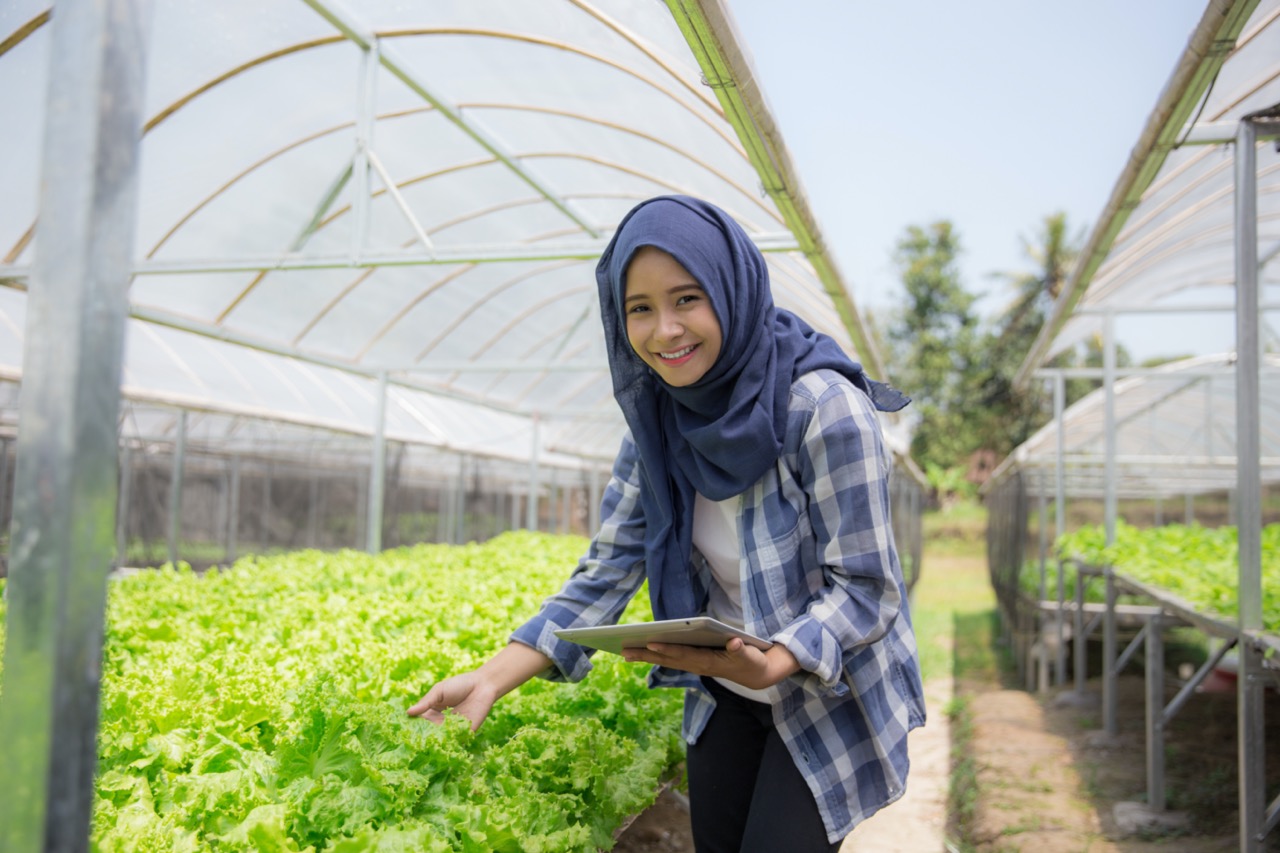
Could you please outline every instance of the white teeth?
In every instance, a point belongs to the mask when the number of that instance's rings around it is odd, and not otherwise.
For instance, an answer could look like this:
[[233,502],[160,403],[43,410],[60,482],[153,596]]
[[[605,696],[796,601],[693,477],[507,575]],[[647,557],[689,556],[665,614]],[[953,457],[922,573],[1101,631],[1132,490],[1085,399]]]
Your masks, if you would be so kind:
[[675,360],[683,357],[689,353],[695,348],[693,344],[680,350],[670,353],[656,353],[660,358],[668,360]]

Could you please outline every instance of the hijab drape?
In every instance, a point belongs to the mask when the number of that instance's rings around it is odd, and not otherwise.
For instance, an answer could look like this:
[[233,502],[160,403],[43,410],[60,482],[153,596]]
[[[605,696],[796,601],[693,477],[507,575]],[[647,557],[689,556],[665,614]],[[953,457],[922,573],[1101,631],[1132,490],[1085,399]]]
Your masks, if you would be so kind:
[[[655,619],[684,618],[702,611],[707,592],[695,583],[690,563],[695,491],[717,502],[744,492],[782,456],[791,384],[801,375],[822,368],[837,371],[867,393],[880,411],[897,411],[910,401],[901,393],[872,379],[829,338],[773,303],[765,259],[739,224],[713,204],[683,196],[663,196],[643,202],[624,217],[598,264],[596,273],[614,394],[640,453],[641,505],[645,518],[646,570]],[[655,247],[673,256],[706,292],[722,329],[720,357],[702,378],[685,388],[668,385],[631,349],[623,307],[627,268],[639,248]]]

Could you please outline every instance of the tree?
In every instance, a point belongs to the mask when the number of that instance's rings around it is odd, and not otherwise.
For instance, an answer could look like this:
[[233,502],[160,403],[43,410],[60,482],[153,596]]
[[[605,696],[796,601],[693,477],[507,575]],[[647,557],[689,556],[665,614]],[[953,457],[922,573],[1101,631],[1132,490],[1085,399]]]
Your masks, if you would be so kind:
[[1005,456],[1030,437],[1048,418],[1046,397],[1040,384],[1036,382],[1024,389],[1015,388],[1012,381],[1035,341],[1052,306],[1062,293],[1083,241],[1083,232],[1070,235],[1065,213],[1059,212],[1045,217],[1035,238],[1022,237],[1023,252],[1032,264],[1028,271],[997,274],[1011,285],[1014,295],[982,340],[983,364],[975,379],[975,417],[981,421],[974,426],[981,438],[981,446]]
[[917,422],[912,441],[912,456],[923,466],[935,465],[944,470],[962,465],[977,444],[969,427],[964,396],[977,356],[976,348],[978,321],[973,312],[974,296],[963,290],[956,262],[961,243],[950,222],[942,220],[926,228],[911,225],[898,243],[894,258],[901,271],[906,299],[886,330],[899,384],[914,400],[912,409]]

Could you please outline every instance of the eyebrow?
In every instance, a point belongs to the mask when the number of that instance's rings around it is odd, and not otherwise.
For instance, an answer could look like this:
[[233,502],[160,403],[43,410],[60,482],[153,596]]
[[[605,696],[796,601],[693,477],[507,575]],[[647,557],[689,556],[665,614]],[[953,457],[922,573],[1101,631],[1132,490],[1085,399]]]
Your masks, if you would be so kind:
[[[704,288],[695,282],[676,286],[667,291],[669,293],[680,293],[690,290],[705,292]],[[649,298],[647,294],[638,294],[624,298],[624,305],[635,301]]]

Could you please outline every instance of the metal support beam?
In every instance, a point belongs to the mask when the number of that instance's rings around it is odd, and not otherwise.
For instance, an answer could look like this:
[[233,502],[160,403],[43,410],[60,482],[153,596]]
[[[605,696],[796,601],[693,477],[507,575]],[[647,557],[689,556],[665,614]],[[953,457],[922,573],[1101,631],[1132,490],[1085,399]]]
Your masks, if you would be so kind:
[[1260,655],[1245,637],[1250,631],[1262,631],[1260,438],[1260,354],[1259,350],[1257,242],[1258,238],[1256,129],[1252,119],[1240,121],[1235,142],[1235,235],[1236,327],[1237,483],[1235,504],[1238,536],[1238,586],[1239,616],[1238,733],[1239,826],[1242,853],[1262,850],[1259,832],[1265,821],[1265,728]]
[[538,530],[538,498],[540,474],[539,466],[541,447],[540,435],[541,427],[541,417],[535,414],[531,420],[532,432],[529,465],[528,499],[526,506],[526,528],[530,530]]
[[[1108,546],[1115,542],[1117,508],[1116,457],[1117,451],[1115,389],[1116,356],[1115,317],[1109,314],[1104,317],[1104,429],[1105,455],[1104,506],[1105,540]],[[1104,621],[1102,705],[1104,729],[1107,735],[1113,736],[1118,732],[1117,717],[1116,619],[1115,615],[1116,591],[1113,568],[1109,564],[1104,567],[1106,598],[1106,608]]]
[[[1058,376],[1053,379],[1054,420],[1056,425],[1055,488],[1055,543],[1065,534],[1066,523],[1065,516],[1066,507],[1065,470],[1065,434],[1063,428],[1065,405],[1065,378]],[[1064,563],[1059,559],[1058,570],[1057,599],[1059,603],[1059,612],[1057,616],[1057,630],[1058,636],[1056,664],[1056,683],[1060,685],[1066,682],[1066,660],[1065,621],[1061,606],[1065,601],[1065,592]]]
[[1162,811],[1166,808],[1164,731],[1164,653],[1162,616],[1158,613],[1149,618],[1144,629],[1146,634],[1145,684],[1146,688],[1145,721],[1147,747],[1146,754],[1148,795],[1147,804],[1150,809]]
[[60,0],[51,24],[49,73],[36,243],[38,250],[29,290],[13,519],[10,539],[9,602],[0,704],[0,771],[6,789],[0,800],[0,849],[10,853],[82,853],[89,848],[107,578],[113,557],[117,486],[117,430],[129,283],[136,219],[139,147],[143,121],[144,67],[150,11],[148,0]]
[[388,378],[386,372],[382,372],[378,378],[376,409],[369,483],[369,494],[367,506],[367,522],[366,527],[367,537],[366,548],[370,554],[382,551],[382,537],[386,466],[386,440],[385,435],[388,386]]
[[174,439],[174,448],[171,467],[168,508],[167,539],[168,557],[170,564],[177,566],[179,558],[179,551],[181,532],[182,500],[184,484],[188,415],[186,410],[182,410],[178,414]]

